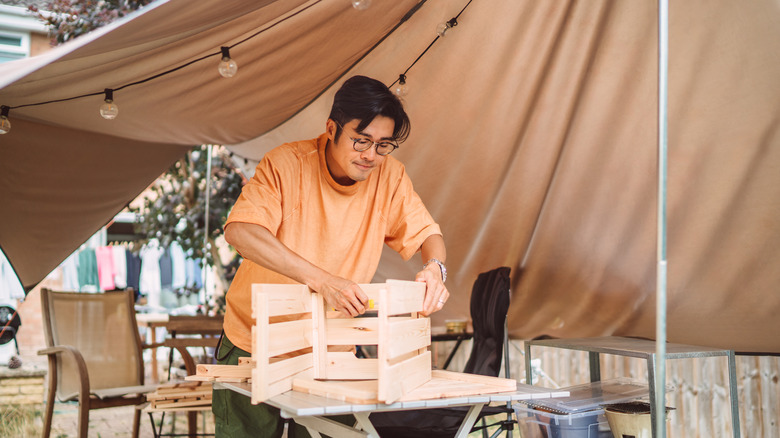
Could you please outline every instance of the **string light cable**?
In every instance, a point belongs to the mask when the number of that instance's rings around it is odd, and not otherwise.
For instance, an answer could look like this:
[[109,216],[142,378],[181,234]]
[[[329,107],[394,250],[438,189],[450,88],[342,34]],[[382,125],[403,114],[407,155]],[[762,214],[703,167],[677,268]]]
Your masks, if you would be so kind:
[[[250,40],[321,3],[326,0],[318,0],[284,17],[264,28],[229,46],[220,47],[220,51],[207,54],[170,69],[134,82],[128,83],[112,89],[106,88],[102,91],[89,93],[63,98],[11,106],[4,105],[0,106],[0,134],[4,134],[10,131],[11,124],[9,116],[10,110],[64,102],[97,96],[105,95],[103,103],[100,108],[100,115],[106,119],[110,120],[116,117],[118,113],[118,107],[114,101],[114,93],[131,87],[146,83],[159,78],[178,71],[207,59],[219,56],[221,60],[219,65],[218,70],[224,77],[232,77],[237,72],[237,65],[234,60],[230,66],[230,50]],[[232,70],[232,76],[223,74],[223,64],[228,64],[226,69],[229,74]],[[228,62],[224,61],[227,53]],[[107,106],[113,104],[113,108],[108,108]]]
[[407,83],[407,75],[409,71],[431,48],[439,39],[445,37],[449,31],[449,30],[458,25],[458,19],[474,0],[469,0],[456,16],[445,22],[438,25],[436,31],[437,35],[421,54],[410,64],[389,87],[394,93],[400,97],[402,97],[408,94],[409,90]]

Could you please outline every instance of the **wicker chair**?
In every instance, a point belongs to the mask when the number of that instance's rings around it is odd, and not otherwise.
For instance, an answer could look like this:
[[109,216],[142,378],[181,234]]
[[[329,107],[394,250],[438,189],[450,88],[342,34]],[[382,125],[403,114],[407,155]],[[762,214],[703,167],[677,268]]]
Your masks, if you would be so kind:
[[[144,367],[142,355],[142,347],[135,316],[133,291],[94,293],[57,292],[46,289],[41,289],[43,322],[47,348],[37,353],[48,357],[48,385],[43,433],[44,438],[48,437],[51,431],[55,394],[60,401],[78,400],[79,404],[79,437],[87,437],[90,410],[121,406],[145,404],[144,394],[155,390],[156,385],[144,385]],[[133,437],[138,438],[141,410],[134,409]]]

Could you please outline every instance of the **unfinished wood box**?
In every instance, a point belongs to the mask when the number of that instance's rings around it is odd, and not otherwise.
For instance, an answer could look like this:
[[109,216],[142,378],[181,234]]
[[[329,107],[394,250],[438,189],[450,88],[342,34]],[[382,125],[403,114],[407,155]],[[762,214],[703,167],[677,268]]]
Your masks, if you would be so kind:
[[[425,291],[425,283],[409,281],[389,280],[385,283],[359,285],[369,298],[369,309],[364,316],[356,318],[340,318],[337,312],[329,311],[322,296],[312,292],[304,285],[254,284],[252,290],[253,315],[256,321],[252,331],[252,403],[256,404],[293,388],[293,382],[304,387],[328,380],[344,380],[375,381],[377,402],[392,403],[418,387],[431,380],[431,355],[427,348],[431,342],[429,318],[421,316]],[[328,351],[355,345],[376,345],[378,358],[374,359],[358,359],[353,353],[346,351]],[[347,385],[339,385],[346,391]]]

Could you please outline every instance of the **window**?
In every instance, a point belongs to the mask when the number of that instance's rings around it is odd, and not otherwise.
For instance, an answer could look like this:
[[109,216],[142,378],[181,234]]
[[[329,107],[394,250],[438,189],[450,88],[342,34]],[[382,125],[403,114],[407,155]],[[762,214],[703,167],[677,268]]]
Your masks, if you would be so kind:
[[24,58],[29,56],[30,46],[30,38],[29,34],[4,30],[0,30],[0,62],[4,62]]

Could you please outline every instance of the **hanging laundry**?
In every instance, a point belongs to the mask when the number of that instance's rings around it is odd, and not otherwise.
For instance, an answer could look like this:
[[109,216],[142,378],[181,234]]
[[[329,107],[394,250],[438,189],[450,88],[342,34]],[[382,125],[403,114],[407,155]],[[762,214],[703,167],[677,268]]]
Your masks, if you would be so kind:
[[127,269],[126,250],[124,246],[120,245],[111,245],[113,256],[114,285],[116,289],[123,289],[127,288]]
[[147,305],[153,308],[161,308],[160,298],[161,290],[160,265],[159,261],[163,251],[156,243],[150,243],[140,250],[141,268],[139,283],[139,289],[141,294],[147,296]]
[[78,258],[78,268],[79,290],[85,292],[99,292],[99,282],[97,262],[95,250],[92,248],[86,247],[79,251]]
[[100,288],[103,290],[115,290],[114,277],[113,249],[109,246],[103,246],[95,249]]
[[172,267],[172,285],[173,290],[179,290],[186,287],[186,257],[182,248],[178,242],[173,242],[170,247]]

